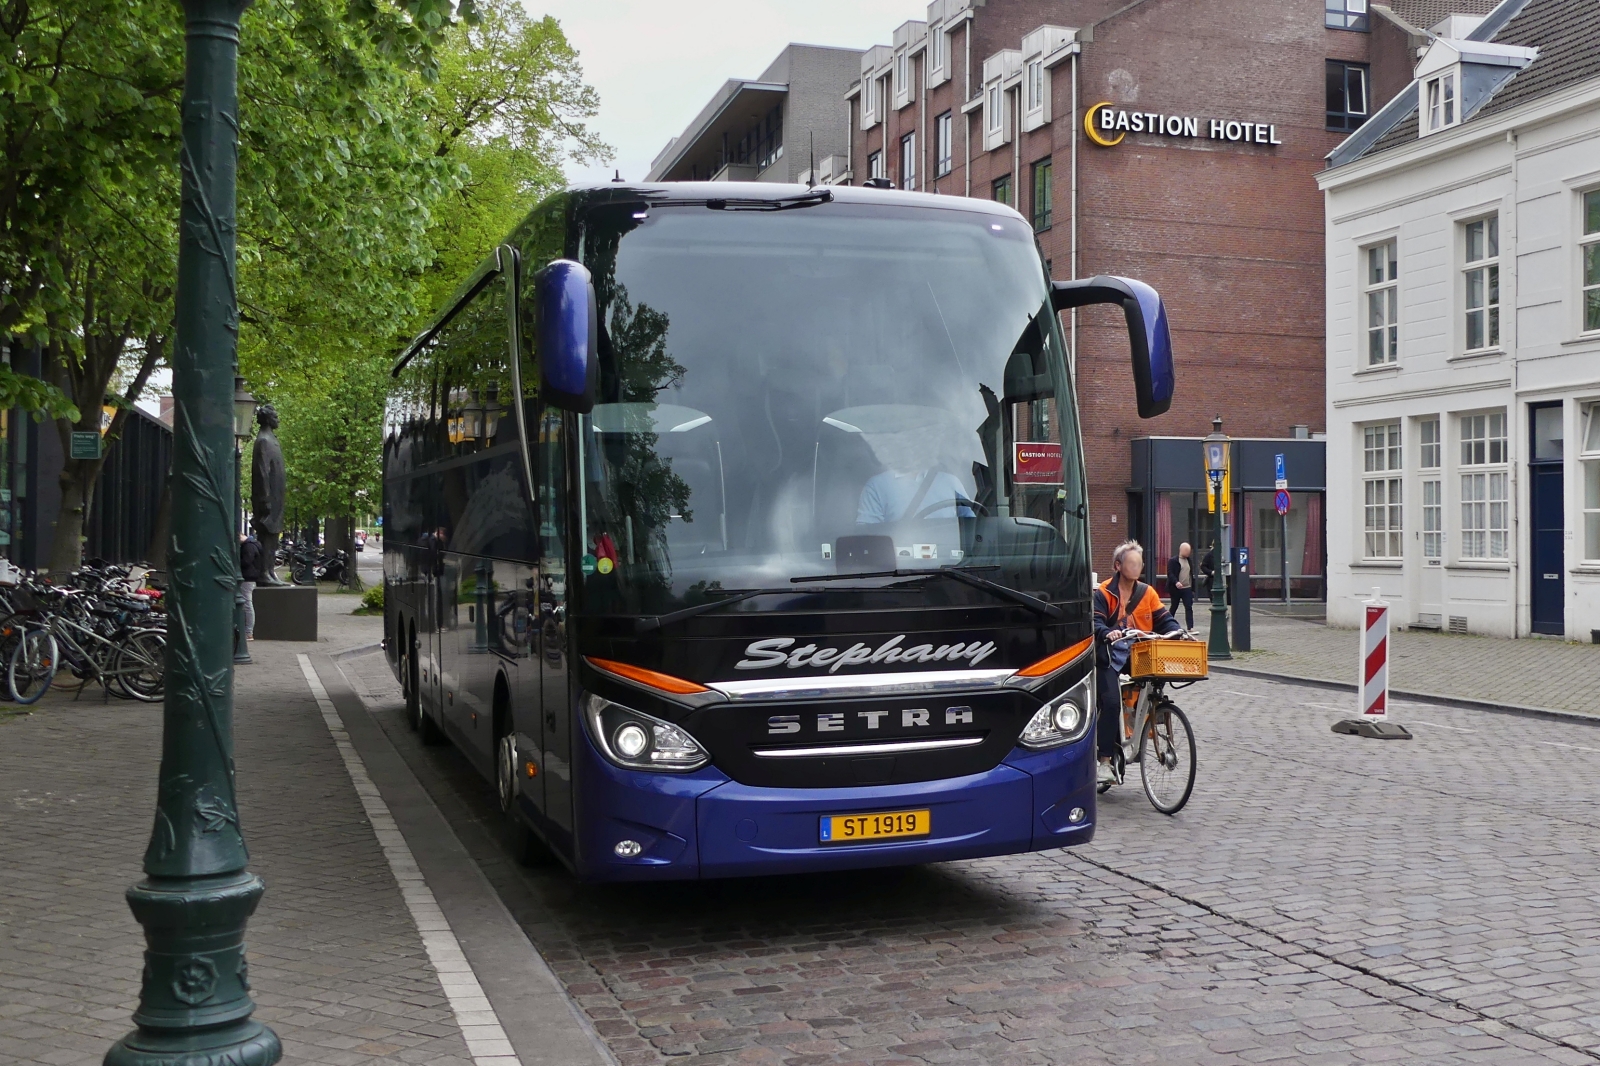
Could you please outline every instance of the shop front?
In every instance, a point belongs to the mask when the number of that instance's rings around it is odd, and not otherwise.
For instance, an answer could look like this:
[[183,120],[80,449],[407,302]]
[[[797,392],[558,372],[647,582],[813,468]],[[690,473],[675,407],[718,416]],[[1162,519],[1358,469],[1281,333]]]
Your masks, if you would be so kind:
[[[1251,598],[1294,602],[1326,600],[1325,483],[1325,442],[1306,439],[1240,439],[1232,441],[1228,511],[1224,515],[1224,558],[1235,560],[1234,544],[1249,547]],[[1213,517],[1209,510],[1200,438],[1148,437],[1132,440],[1132,478],[1129,493],[1129,530],[1147,547],[1148,575],[1159,591],[1166,595],[1166,563],[1186,541],[1201,560],[1212,549]],[[1280,515],[1277,497],[1280,454],[1287,487],[1288,509]]]

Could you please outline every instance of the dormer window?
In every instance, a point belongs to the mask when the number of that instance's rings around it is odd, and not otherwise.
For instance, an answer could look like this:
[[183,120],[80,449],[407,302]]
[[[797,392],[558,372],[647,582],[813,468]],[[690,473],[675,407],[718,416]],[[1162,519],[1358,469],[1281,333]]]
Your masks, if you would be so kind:
[[1458,90],[1459,82],[1459,67],[1454,67],[1427,79],[1423,82],[1424,104],[1420,134],[1424,136],[1458,125],[1461,119]]

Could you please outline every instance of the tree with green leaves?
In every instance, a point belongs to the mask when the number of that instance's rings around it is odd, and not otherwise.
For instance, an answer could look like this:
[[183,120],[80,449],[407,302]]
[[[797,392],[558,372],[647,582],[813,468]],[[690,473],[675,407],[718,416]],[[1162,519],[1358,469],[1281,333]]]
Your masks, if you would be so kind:
[[424,124],[428,157],[447,169],[448,188],[430,202],[419,266],[410,270],[395,262],[384,281],[411,293],[410,305],[385,317],[372,305],[336,325],[286,319],[266,324],[241,344],[241,362],[256,394],[271,399],[282,416],[281,438],[289,474],[289,510],[308,518],[331,517],[338,543],[351,552],[355,516],[376,511],[381,494],[381,444],[390,366],[407,339],[420,331],[460,283],[541,197],[561,186],[563,162],[604,158],[609,151],[584,125],[599,106],[594,91],[584,84],[577,57],[554,18],[531,19],[515,0],[496,0],[478,5],[476,21],[444,39],[434,51],[437,79],[411,81],[407,110]]
[[[344,455],[340,470],[374,470],[381,423],[376,367],[437,298],[454,253],[492,227],[507,229],[528,192],[558,181],[561,152],[601,150],[580,124],[595,105],[555,21],[530,19],[508,0],[485,6],[433,0],[260,0],[245,14],[240,65],[238,260],[240,363],[258,393],[290,408],[326,412],[337,389],[367,389],[363,397],[339,399],[355,422],[338,427],[309,417],[299,447],[309,471],[327,467],[326,455]],[[46,385],[26,386],[0,370],[0,395],[54,416],[65,454],[72,431],[101,430],[105,405],[114,412],[104,438],[111,443],[165,355],[171,331],[183,49],[182,20],[167,5],[101,0],[0,0],[0,256],[0,331],[43,345]],[[53,570],[75,567],[101,459],[66,460],[61,477],[62,503],[49,564]],[[375,474],[321,504],[346,514],[363,489],[376,496]]]

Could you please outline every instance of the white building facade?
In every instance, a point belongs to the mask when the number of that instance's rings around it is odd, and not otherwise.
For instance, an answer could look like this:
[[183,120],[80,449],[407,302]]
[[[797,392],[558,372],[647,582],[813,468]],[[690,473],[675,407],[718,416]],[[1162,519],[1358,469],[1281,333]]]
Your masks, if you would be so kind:
[[1504,636],[1546,635],[1600,643],[1600,59],[1600,19],[1592,0],[1508,0],[1463,39],[1439,39],[1424,51],[1413,84],[1335,152],[1318,180],[1325,194],[1327,243],[1328,617],[1332,624],[1356,625],[1375,587],[1391,604],[1395,624]]

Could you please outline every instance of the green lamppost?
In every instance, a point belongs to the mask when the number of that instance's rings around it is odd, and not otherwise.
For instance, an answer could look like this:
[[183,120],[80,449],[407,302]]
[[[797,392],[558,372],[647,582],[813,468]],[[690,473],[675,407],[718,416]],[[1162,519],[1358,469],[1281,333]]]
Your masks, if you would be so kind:
[[281,1045],[273,1032],[254,1021],[243,940],[245,926],[264,889],[248,870],[235,790],[232,725],[232,617],[239,572],[233,496],[234,388],[238,315],[234,275],[237,141],[237,61],[240,18],[250,0],[186,0],[186,71],[182,102],[180,242],[172,366],[175,403],[166,689],[157,812],[144,863],[145,878],[126,893],[131,909],[144,928],[147,946],[135,1029],[106,1055],[106,1066],[269,1066],[281,1057]]
[[1232,658],[1228,642],[1224,573],[1226,564],[1223,542],[1223,516],[1225,475],[1228,464],[1229,439],[1222,431],[1222,419],[1218,417],[1213,420],[1213,432],[1203,439],[1204,457],[1214,503],[1213,548],[1214,567],[1211,582],[1211,613],[1208,644],[1208,658],[1216,660],[1227,660]]

